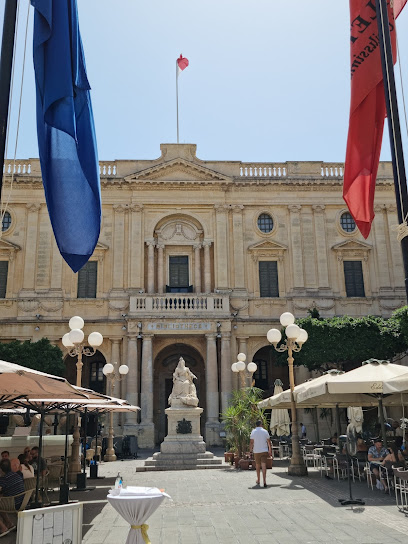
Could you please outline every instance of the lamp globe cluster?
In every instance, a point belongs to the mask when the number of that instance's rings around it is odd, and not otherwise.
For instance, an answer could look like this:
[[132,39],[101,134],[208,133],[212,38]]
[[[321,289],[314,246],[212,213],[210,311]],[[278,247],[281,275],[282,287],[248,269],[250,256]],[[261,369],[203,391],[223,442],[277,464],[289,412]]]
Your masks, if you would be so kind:
[[[83,318],[79,316],[73,316],[69,321],[70,331],[62,336],[62,344],[67,348],[73,348],[77,345],[82,343],[84,339],[84,331],[83,333],[84,322]],[[92,332],[88,337],[88,342],[91,347],[95,348],[100,346],[103,342],[103,336],[98,332]]]
[[[281,326],[285,327],[285,333],[287,338],[295,342],[300,346],[304,344],[308,339],[308,335],[307,331],[301,328],[294,323],[295,319],[293,315],[289,312],[284,312],[280,317]],[[268,341],[275,346],[281,341],[282,337],[281,332],[277,329],[272,329],[268,330],[267,337]]]

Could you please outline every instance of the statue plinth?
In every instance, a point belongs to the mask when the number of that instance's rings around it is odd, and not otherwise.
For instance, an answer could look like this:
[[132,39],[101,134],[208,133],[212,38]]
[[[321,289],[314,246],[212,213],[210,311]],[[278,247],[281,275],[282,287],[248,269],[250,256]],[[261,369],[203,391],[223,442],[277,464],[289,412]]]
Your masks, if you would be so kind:
[[161,445],[160,449],[161,453],[184,453],[188,454],[199,453],[204,453],[206,450],[206,445],[200,433],[200,419],[203,409],[198,407],[192,408],[186,406],[174,407],[173,406],[165,410],[168,420],[168,433]]

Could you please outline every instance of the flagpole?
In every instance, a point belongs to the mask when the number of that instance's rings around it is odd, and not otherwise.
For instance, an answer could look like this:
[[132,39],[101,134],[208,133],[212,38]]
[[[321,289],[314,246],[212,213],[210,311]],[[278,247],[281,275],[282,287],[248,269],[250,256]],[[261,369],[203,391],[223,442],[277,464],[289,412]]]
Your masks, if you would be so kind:
[[176,59],[176,101],[177,121],[177,144],[179,144],[179,116],[178,97],[178,64]]
[[6,138],[7,130],[12,70],[16,20],[17,6],[17,0],[6,0],[4,11],[4,15],[2,39],[0,58],[0,199],[1,197],[3,177],[4,161]]
[[[399,224],[401,225],[405,219],[408,213],[408,197],[405,166],[402,143],[397,100],[394,72],[388,12],[387,11],[387,0],[376,0],[376,7],[380,46],[382,67],[388,124],[392,159],[394,183],[396,197],[397,211]],[[401,238],[401,247],[404,267],[406,296],[408,300],[408,236]]]

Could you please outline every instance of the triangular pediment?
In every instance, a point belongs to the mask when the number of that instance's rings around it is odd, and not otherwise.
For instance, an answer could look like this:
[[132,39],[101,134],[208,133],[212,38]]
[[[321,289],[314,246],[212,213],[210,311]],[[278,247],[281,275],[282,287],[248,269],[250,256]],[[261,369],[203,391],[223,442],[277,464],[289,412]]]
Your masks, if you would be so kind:
[[340,243],[333,246],[332,247],[333,250],[342,251],[368,251],[372,249],[372,248],[373,247],[366,243],[356,240],[347,240],[345,241]]
[[287,247],[274,241],[268,241],[263,241],[253,245],[248,248],[249,251],[282,251],[287,250]]
[[96,246],[94,251],[99,250],[103,250],[105,251],[109,249],[109,246],[106,245],[100,242],[97,242]]
[[21,249],[21,247],[13,243],[3,239],[0,239],[0,251],[17,251]]
[[168,161],[125,177],[125,182],[140,181],[151,181],[188,182],[215,182],[219,181],[226,182],[232,182],[232,179],[220,173],[179,157],[172,160]]

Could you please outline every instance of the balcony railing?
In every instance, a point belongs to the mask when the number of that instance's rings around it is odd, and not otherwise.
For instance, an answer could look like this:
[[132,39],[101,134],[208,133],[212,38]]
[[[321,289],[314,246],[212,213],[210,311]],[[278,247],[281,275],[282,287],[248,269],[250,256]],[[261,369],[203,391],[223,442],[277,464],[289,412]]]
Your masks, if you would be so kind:
[[199,295],[179,293],[177,294],[168,293],[159,295],[153,294],[146,294],[130,297],[130,313],[147,314],[200,314],[217,315],[229,313],[229,297],[224,295]]

